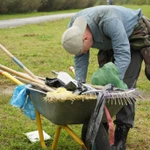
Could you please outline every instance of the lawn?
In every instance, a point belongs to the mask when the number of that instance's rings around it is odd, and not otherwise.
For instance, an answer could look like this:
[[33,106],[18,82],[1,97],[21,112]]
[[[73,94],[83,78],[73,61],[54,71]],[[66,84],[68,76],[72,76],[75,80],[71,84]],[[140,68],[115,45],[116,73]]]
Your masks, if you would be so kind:
[[[69,70],[69,66],[73,65],[73,57],[64,51],[61,45],[61,36],[65,30],[69,21],[69,17],[68,19],[59,20],[50,22],[41,23],[34,25],[27,25],[20,27],[4,29],[0,29],[0,43],[22,62],[25,66],[31,70],[35,75],[43,77],[56,77],[52,74],[52,70],[58,71],[63,71],[67,72],[72,76],[73,76]],[[7,93],[3,93],[3,90],[15,85],[14,83],[5,77],[0,76],[0,90],[1,88],[0,97],[1,97],[0,104],[0,150],[42,150],[39,142],[35,143],[30,143],[23,133],[32,131],[37,130],[36,122],[31,120],[24,115],[23,112],[16,108],[11,106],[10,103],[11,94]],[[149,128],[150,120],[150,102],[145,100],[136,102],[136,111],[135,124],[134,128],[130,131],[129,136],[127,143],[127,150],[150,150],[150,132]],[[58,150],[81,150],[80,146],[63,130],[60,138],[58,146]],[[56,125],[52,123],[48,120],[42,116],[42,123],[44,131],[50,135],[53,138],[45,143],[49,146],[45,149],[50,149],[55,131]],[[90,79],[93,72],[98,69],[96,54],[97,56],[97,51],[94,49],[91,50],[90,66],[89,66],[87,82],[90,83]],[[23,72],[23,70],[16,65],[7,55],[0,50],[0,63],[4,65],[18,71]],[[150,91],[150,85],[144,74],[144,62],[137,85],[138,88],[142,90]],[[149,6],[128,6],[126,7],[137,8],[141,7],[145,15],[150,18],[150,13]],[[74,125],[70,127],[75,131],[80,138],[81,125]],[[15,15],[10,18],[17,18],[22,15]],[[9,19],[9,16],[2,16],[5,18]],[[31,13],[28,17],[33,15]]]

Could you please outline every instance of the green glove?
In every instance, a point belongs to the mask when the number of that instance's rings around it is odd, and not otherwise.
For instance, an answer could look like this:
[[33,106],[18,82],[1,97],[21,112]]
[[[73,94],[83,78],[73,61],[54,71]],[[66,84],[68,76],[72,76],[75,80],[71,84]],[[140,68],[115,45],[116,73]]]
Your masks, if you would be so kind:
[[96,85],[100,85],[104,86],[108,84],[112,84],[116,87],[122,89],[128,89],[127,85],[121,80],[120,80],[118,72],[118,70],[115,65],[116,64],[114,64],[111,62],[108,63],[104,65],[104,66],[100,68],[95,72],[93,74],[91,80],[91,84]]

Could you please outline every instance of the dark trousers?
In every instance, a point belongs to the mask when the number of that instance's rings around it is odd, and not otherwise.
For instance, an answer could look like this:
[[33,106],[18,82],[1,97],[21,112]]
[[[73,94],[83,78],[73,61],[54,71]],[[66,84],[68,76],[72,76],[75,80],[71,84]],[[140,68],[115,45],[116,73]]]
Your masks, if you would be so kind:
[[[128,88],[135,88],[136,86],[137,79],[138,79],[141,68],[142,63],[143,59],[141,55],[140,51],[132,51],[131,54],[131,61],[129,66],[127,70],[124,78],[124,82],[128,85]],[[131,105],[126,105],[122,107],[122,109],[118,112],[116,116],[116,120],[113,122],[116,124],[122,124],[128,126],[130,128],[132,128],[134,126],[135,108],[135,104],[129,104]],[[95,144],[98,150],[103,148],[103,150],[109,150],[110,148],[109,146],[108,135],[106,131],[103,126],[103,124],[101,124],[95,140]],[[88,126],[88,122],[84,124],[82,130],[82,139],[85,143],[85,139]]]
[[[127,84],[128,88],[134,88],[136,87],[136,83],[138,79],[141,68],[141,63],[142,65],[143,58],[141,54],[140,50],[131,50],[131,61],[127,70],[125,74],[124,81]],[[116,124],[124,124],[129,127],[132,128],[134,124],[135,109],[135,105],[133,104],[131,105],[127,105],[123,106],[121,110],[117,113],[116,118],[117,119],[113,122]],[[101,67],[105,64],[109,62],[114,62],[113,54],[113,50],[108,51],[104,51],[100,50],[98,54],[98,59],[99,67]]]
[[[141,68],[141,66],[143,59],[141,55],[140,51],[132,51],[131,54],[131,61],[129,66],[127,70],[124,78],[124,82],[128,85],[128,88],[135,88],[136,86],[137,79],[138,79]],[[124,124],[129,127],[132,128],[134,125],[135,109],[135,104],[130,104],[132,105],[127,105],[123,106],[121,110],[117,113],[116,118],[117,119],[113,122],[116,124]]]

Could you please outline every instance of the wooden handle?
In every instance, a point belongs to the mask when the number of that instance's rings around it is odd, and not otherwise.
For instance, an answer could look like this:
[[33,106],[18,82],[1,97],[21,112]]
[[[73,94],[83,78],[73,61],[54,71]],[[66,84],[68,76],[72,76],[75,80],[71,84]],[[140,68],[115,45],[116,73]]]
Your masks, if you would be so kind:
[[24,69],[25,72],[29,74],[32,78],[38,79],[32,72],[21,63],[21,61],[20,61],[13,55],[2,45],[0,43],[0,48],[10,57],[13,61],[23,69]]
[[31,77],[28,75],[26,75],[22,73],[16,71],[12,69],[0,64],[0,68],[3,70],[13,74],[21,77],[27,79],[31,81],[36,82],[40,84],[44,84],[44,82],[40,80],[35,79]]
[[15,83],[19,85],[23,85],[24,84],[17,79],[13,77],[13,76],[6,72],[2,70],[0,70],[0,74],[6,77]]
[[0,64],[0,67],[1,69],[6,71],[15,75],[23,78],[28,80],[29,81],[39,84],[45,87],[46,88],[47,86],[48,91],[54,92],[55,90],[51,88],[46,85],[45,85],[44,81],[42,81],[38,79],[38,80],[33,78],[28,75],[26,75],[22,73],[16,71],[12,69]]
[[[30,80],[24,79],[25,78],[15,77],[25,83],[30,84],[34,86],[38,87],[43,90],[48,92],[52,92],[54,91],[56,90],[54,90],[51,88],[45,85],[42,85],[35,82],[31,82]],[[53,91],[52,91],[52,90],[53,90]]]

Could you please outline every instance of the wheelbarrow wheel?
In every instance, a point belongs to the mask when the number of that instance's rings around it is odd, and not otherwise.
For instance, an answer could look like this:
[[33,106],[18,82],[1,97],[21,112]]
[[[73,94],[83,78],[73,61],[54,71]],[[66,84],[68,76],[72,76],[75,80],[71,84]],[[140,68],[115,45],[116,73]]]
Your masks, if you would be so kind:
[[[109,141],[108,134],[105,128],[104,129],[104,125],[101,123],[99,127],[99,129],[96,137],[95,142],[94,148],[90,149],[87,150],[110,150],[110,146]],[[85,139],[88,126],[88,124],[84,124],[82,128],[82,139],[85,144]]]

